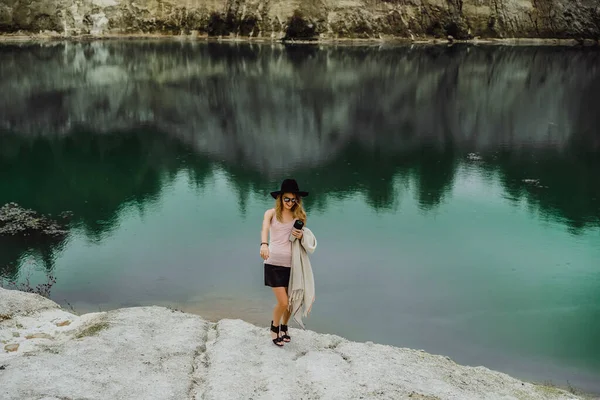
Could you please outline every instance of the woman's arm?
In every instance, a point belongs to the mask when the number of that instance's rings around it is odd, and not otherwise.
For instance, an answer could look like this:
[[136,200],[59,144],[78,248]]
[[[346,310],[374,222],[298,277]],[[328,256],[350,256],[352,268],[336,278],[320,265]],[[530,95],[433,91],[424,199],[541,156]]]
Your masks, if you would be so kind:
[[268,237],[271,220],[273,216],[274,209],[270,209],[265,212],[261,232],[261,240],[260,253],[261,257],[265,260],[269,258]]

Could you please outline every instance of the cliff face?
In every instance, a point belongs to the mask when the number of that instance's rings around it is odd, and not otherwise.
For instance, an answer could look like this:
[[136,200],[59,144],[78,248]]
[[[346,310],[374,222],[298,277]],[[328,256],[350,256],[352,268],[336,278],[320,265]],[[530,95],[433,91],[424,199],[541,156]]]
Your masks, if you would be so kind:
[[47,31],[69,36],[88,34],[96,35],[119,34],[192,34],[215,36],[310,39],[321,38],[377,38],[382,36],[409,37],[444,37],[451,35],[458,39],[481,38],[575,38],[600,39],[600,0],[222,0],[28,0],[0,0],[0,32],[14,32],[37,33]]

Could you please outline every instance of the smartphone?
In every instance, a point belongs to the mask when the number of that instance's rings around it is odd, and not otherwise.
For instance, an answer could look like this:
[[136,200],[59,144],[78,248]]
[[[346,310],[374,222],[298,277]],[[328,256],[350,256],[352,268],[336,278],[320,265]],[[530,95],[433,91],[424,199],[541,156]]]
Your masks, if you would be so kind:
[[[299,220],[296,220],[293,226],[294,229],[298,229],[298,230],[302,229],[304,225],[303,221]],[[298,239],[291,234],[290,235],[289,240],[292,242]]]
[[293,226],[293,228],[298,229],[298,230],[302,229],[304,224],[302,220],[296,220]]

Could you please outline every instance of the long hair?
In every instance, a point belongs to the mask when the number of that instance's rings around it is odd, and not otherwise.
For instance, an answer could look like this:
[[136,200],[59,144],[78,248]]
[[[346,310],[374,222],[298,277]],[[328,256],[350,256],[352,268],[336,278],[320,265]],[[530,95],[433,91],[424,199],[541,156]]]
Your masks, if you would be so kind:
[[[302,203],[302,198],[299,196],[296,197],[296,202],[291,210],[295,219],[299,219],[306,225],[307,216]],[[277,216],[278,221],[282,222],[282,213],[284,208],[283,201],[283,193],[277,196],[275,203],[276,218]]]

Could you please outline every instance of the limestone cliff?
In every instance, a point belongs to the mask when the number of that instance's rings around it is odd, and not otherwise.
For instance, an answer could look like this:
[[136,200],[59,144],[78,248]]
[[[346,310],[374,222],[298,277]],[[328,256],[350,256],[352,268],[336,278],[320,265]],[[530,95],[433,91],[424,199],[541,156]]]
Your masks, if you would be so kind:
[[252,37],[272,39],[313,39],[402,37],[408,38],[453,36],[458,39],[481,38],[551,38],[600,39],[600,0],[222,0],[6,0],[0,0],[0,32],[9,33],[19,32],[28,33],[52,32],[68,36],[84,35],[161,34],[217,36],[226,37]]

